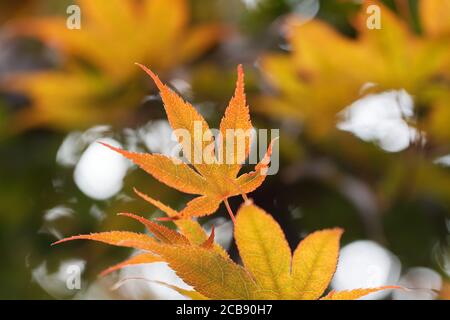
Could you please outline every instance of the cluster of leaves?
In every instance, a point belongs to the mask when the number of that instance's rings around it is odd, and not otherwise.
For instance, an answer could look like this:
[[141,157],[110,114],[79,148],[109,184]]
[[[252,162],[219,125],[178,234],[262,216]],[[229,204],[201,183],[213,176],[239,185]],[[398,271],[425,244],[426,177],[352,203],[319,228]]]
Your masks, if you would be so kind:
[[224,31],[220,26],[211,24],[189,27],[189,2],[185,0],[155,0],[138,2],[133,0],[102,0],[96,1],[78,0],[82,15],[81,30],[71,30],[66,27],[67,16],[60,17],[26,18],[11,23],[10,31],[19,36],[33,37],[58,50],[62,55],[62,66],[54,70],[28,73],[16,76],[5,84],[9,90],[15,90],[27,94],[32,102],[32,108],[18,114],[17,118],[10,126],[16,130],[42,125],[65,130],[84,127],[102,122],[115,122],[130,113],[128,107],[138,106],[145,92],[145,87],[139,86],[135,80],[139,79],[135,68],[129,62],[137,60],[150,64],[160,72],[166,72],[178,65],[191,61],[212,46]]
[[[166,262],[186,284],[193,286],[193,291],[170,286],[182,294],[195,299],[319,299],[328,287],[337,265],[342,230],[337,228],[319,231],[311,234],[303,240],[292,254],[282,229],[271,216],[253,204],[245,195],[260,186],[265,178],[264,170],[270,158],[270,151],[256,167],[255,171],[236,177],[240,169],[240,164],[193,164],[195,171],[187,165],[161,155],[132,153],[109,146],[137,164],[160,181],[183,192],[202,195],[192,200],[180,213],[141,193],[136,193],[166,213],[181,231],[175,231],[139,216],[129,213],[121,213],[144,224],[153,237],[145,234],[122,231],[115,231],[75,236],[57,241],[56,244],[77,239],[93,240],[113,245],[134,248],[145,252],[103,271],[103,275],[130,265],[158,262]],[[230,209],[235,228],[235,239],[244,266],[237,265],[214,240],[215,232],[213,228],[209,238],[198,222],[191,218],[214,213],[221,202],[234,195],[242,195],[245,201],[239,210],[235,219]],[[167,87],[149,70],[141,66],[153,79],[160,91],[172,129],[182,128],[192,132],[194,121],[202,121],[204,130],[209,130],[204,120],[195,109]],[[243,71],[239,66],[236,90],[221,122],[221,130],[251,127],[249,111],[245,101]],[[329,293],[321,299],[331,300],[356,299],[367,294],[392,287],[379,287]],[[181,139],[182,146],[191,148],[193,142],[185,145]],[[246,155],[251,141],[247,141]]]
[[[426,117],[423,121],[425,128],[438,139],[448,139],[450,133],[447,121],[450,114],[449,76],[450,60],[450,2],[446,0],[427,1],[421,0],[419,4],[420,19],[422,26],[422,34],[416,34],[406,22],[377,0],[366,0],[352,22],[357,34],[355,38],[347,37],[323,21],[316,19],[305,24],[294,16],[287,21],[287,34],[292,54],[269,54],[264,57],[261,64],[268,81],[278,90],[277,95],[264,95],[256,106],[258,110],[274,117],[295,119],[305,125],[305,129],[310,136],[316,138],[327,137],[335,127],[337,113],[360,97],[362,88],[369,83],[375,84],[377,90],[404,89],[416,98],[417,105],[429,108],[427,112],[422,112]],[[375,5],[380,9],[381,29],[371,29],[366,25],[369,14],[368,7]]]
[[112,245],[135,248],[144,252],[105,270],[102,274],[104,275],[127,266],[146,263],[166,262],[185,283],[193,287],[193,291],[167,285],[182,294],[194,299],[286,299],[315,300],[321,297],[325,300],[343,300],[356,299],[377,291],[395,287],[364,288],[346,291],[332,291],[322,297],[329,284],[335,271],[338,259],[340,238],[342,233],[342,229],[328,229],[312,233],[303,240],[292,254],[281,228],[270,215],[248,201],[238,211],[235,226],[235,238],[244,267],[233,262],[224,249],[214,242],[214,228],[209,238],[199,224],[192,220],[179,220],[175,222],[182,231],[180,233],[136,215],[128,213],[121,214],[140,221],[155,236],[122,231],[116,231],[76,236],[60,240],[56,244],[63,242],[80,239],[94,240]]

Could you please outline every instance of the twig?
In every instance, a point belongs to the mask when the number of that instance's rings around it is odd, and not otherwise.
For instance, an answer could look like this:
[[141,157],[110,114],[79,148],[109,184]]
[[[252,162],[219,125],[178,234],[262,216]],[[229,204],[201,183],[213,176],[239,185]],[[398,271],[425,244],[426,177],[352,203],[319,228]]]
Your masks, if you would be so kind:
[[225,199],[224,202],[228,212],[233,222],[234,225],[236,222],[235,217],[229,204],[227,199]]

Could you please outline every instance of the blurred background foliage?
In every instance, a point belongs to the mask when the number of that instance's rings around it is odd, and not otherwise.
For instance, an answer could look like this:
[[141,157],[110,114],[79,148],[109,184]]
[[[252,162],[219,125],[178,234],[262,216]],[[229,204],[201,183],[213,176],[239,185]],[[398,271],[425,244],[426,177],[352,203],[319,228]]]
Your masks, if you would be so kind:
[[[86,262],[82,284],[95,283],[99,271],[129,255],[130,251],[85,243],[75,243],[62,248],[50,248],[49,244],[59,237],[82,233],[119,229],[139,230],[135,224],[114,215],[124,210],[154,217],[160,213],[136,198],[132,191],[133,186],[179,209],[188,199],[121,161],[100,153],[96,162],[88,154],[99,154],[92,144],[98,138],[112,139],[129,149],[164,153],[171,148],[170,133],[156,89],[133,62],[146,64],[186,98],[197,106],[212,126],[216,128],[234,86],[236,65],[243,62],[246,72],[246,89],[255,128],[280,128],[280,173],[270,177],[252,196],[257,204],[273,214],[282,225],[292,246],[310,231],[338,225],[346,229],[342,245],[363,239],[373,240],[394,254],[401,262],[403,272],[418,266],[434,269],[445,283],[450,273],[449,237],[450,184],[450,0],[393,0],[380,2],[340,0],[112,0],[46,1],[29,0],[20,2],[4,1],[0,3],[0,243],[3,262],[0,266],[0,298],[67,298],[75,296],[48,284],[48,276],[57,273],[63,261],[75,259]],[[367,9],[372,4],[381,5],[382,30],[370,30],[365,26]],[[81,7],[81,30],[70,30],[66,27],[67,7],[75,3]],[[362,123],[356,123],[360,106],[367,108]],[[97,189],[109,183],[106,194],[85,187],[90,183]],[[241,201],[234,198],[231,204],[235,210]],[[94,178],[80,181],[87,171]],[[220,207],[219,216],[227,217],[226,210]],[[236,256],[236,249],[231,243],[230,254]],[[384,104],[385,108],[373,110],[376,104]],[[81,163],[94,162],[87,170]],[[107,297],[123,298],[119,292]],[[111,172],[102,175],[102,168]]]

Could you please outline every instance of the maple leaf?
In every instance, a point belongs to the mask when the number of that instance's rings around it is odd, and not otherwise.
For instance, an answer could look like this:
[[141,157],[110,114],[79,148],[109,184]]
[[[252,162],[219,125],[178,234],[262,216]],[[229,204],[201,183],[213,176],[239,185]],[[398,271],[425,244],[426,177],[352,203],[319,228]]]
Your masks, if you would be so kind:
[[[397,89],[404,89],[415,98],[418,104],[430,109],[429,115],[424,118],[429,127],[434,127],[434,121],[440,124],[448,117],[448,108],[438,106],[448,105],[450,98],[448,94],[448,74],[450,59],[449,30],[450,10],[444,10],[450,5],[448,0],[427,1],[421,0],[419,13],[423,27],[423,33],[418,35],[400,18],[379,1],[365,0],[353,22],[357,35],[354,39],[346,36],[318,18],[304,24],[293,15],[287,21],[287,39],[292,49],[291,54],[266,54],[261,63],[265,78],[278,90],[276,94],[265,94],[255,104],[256,110],[274,117],[293,119],[303,124],[306,134],[313,139],[319,139],[330,135],[330,131],[335,130],[337,113],[360,98],[366,84],[374,84],[371,90],[383,91]],[[372,5],[376,5],[381,11],[381,29],[371,29],[367,27],[368,9]],[[443,135],[448,138],[448,130],[441,130],[436,136]],[[435,79],[444,79],[447,73],[446,81],[435,81]]]
[[[205,120],[192,105],[186,102],[173,91],[163,84],[155,74],[144,66],[139,64],[142,69],[149,74],[159,89],[170,124],[182,147],[184,155],[190,162],[193,168],[180,160],[160,154],[136,153],[127,151],[102,143],[132,161],[148,173],[166,185],[185,193],[200,195],[187,203],[184,209],[178,212],[137,190],[137,194],[173,218],[186,218],[203,216],[216,212],[221,202],[224,202],[231,217],[234,221],[234,216],[228,203],[228,198],[233,196],[242,195],[246,200],[246,194],[253,191],[261,185],[265,179],[272,150],[273,141],[269,146],[265,156],[255,167],[254,171],[238,176],[242,163],[249,156],[252,125],[244,91],[244,74],[242,66],[238,66],[238,76],[235,93],[230,101],[220,124],[220,130],[219,145],[226,146],[220,149],[224,151],[218,155],[219,160],[214,153],[214,140],[208,125]],[[238,134],[233,133],[241,129],[244,135],[240,138]],[[203,136],[210,137],[209,141],[204,141]],[[232,160],[220,161],[220,157]]]
[[[185,241],[167,241],[167,235],[179,238],[185,237],[189,240],[189,234],[180,234],[163,226],[158,226],[158,230],[154,234],[155,238],[142,234],[117,231],[75,236],[58,241],[54,244],[80,239],[88,239],[118,246],[131,247],[145,251],[152,256],[133,258],[130,264],[128,260],[105,270],[102,274],[106,274],[112,271],[134,264],[163,261],[168,263],[186,283],[193,286],[200,294],[208,292],[207,298],[228,299],[252,299],[255,291],[255,283],[249,275],[243,268],[232,261],[228,256],[223,254],[223,249],[218,249],[219,244],[210,245],[211,239],[207,238],[203,243],[197,244],[190,240],[187,244]],[[156,224],[143,218],[130,215],[147,226]]]
[[[192,286],[194,290],[187,290],[165,284],[169,287],[193,299],[298,299],[302,300],[319,299],[327,288],[335,271],[338,260],[340,238],[343,231],[338,228],[314,232],[302,240],[292,255],[283,231],[271,216],[247,200],[238,211],[235,226],[235,239],[244,266],[239,266],[214,245],[214,228],[209,237],[201,243],[190,241],[188,233],[180,233],[135,215],[124,214],[141,222],[154,234],[155,238],[144,235],[116,231],[72,237],[60,240],[54,244],[79,239],[88,239],[126,247],[133,247],[146,252],[106,270],[103,274],[134,264],[141,263],[166,262],[186,284]],[[387,289],[398,289],[397,285],[384,287],[356,289],[348,291],[332,291],[321,299],[327,300],[338,300],[357,299],[371,293]]]
[[67,27],[67,16],[45,17],[31,17],[13,21],[7,26],[12,35],[33,37],[54,48],[62,54],[62,65],[54,70],[19,74],[10,78],[4,85],[6,89],[28,94],[33,107],[17,114],[15,122],[11,124],[11,130],[22,130],[35,126],[47,126],[63,130],[84,127],[101,122],[112,122],[120,120],[130,113],[129,107],[138,107],[146,87],[138,85],[139,75],[130,61],[138,60],[150,64],[161,72],[166,72],[177,66],[192,60],[214,45],[224,32],[224,28],[215,24],[189,26],[189,5],[187,0],[152,0],[146,1],[124,0],[80,0],[76,2],[82,13],[81,29],[73,31]]

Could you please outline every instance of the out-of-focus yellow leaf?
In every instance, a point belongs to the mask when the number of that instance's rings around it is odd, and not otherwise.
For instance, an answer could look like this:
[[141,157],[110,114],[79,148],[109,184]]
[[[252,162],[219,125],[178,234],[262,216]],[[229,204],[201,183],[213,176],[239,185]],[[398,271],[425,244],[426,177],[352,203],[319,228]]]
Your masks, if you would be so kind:
[[432,1],[420,0],[419,12],[421,17],[423,28],[428,35],[436,37],[450,36],[450,0],[436,0]]
[[445,144],[450,140],[449,120],[450,118],[450,93],[446,94],[435,98],[433,107],[430,113],[426,123],[427,131],[431,136],[435,137],[435,140],[440,143]]
[[126,0],[79,0],[75,3],[81,8],[81,28],[72,30],[67,27],[65,13],[60,17],[45,17],[23,18],[10,23],[8,30],[18,36],[29,36],[40,40],[62,53],[62,64],[60,68],[43,73],[28,73],[16,76],[14,80],[4,84],[5,89],[22,92],[30,96],[33,108],[20,113],[12,124],[10,129],[17,132],[35,126],[48,126],[62,130],[84,127],[98,123],[123,121],[130,112],[130,108],[137,108],[146,91],[144,86],[138,86],[139,74],[132,62],[140,61],[163,73],[196,58],[214,45],[223,33],[223,28],[217,25],[189,25],[190,14],[188,0],[148,0],[144,1]]
[[0,5],[0,23],[2,24],[6,21],[10,20],[10,19],[28,15],[32,12],[35,11],[38,3],[38,1],[34,0],[24,0],[20,2],[3,1]]
[[[275,94],[265,94],[260,97],[255,105],[256,109],[273,117],[297,121],[302,124],[305,134],[310,138],[317,140],[332,136],[332,132],[336,129],[337,114],[366,93],[365,88],[370,84],[374,85],[373,90],[380,91],[404,89],[418,101],[421,107],[435,108],[436,95],[430,95],[431,92],[448,87],[448,72],[450,64],[450,43],[445,31],[449,20],[447,11],[438,8],[446,8],[448,1],[420,1],[422,22],[425,26],[425,34],[418,35],[399,17],[379,1],[369,0],[363,2],[360,10],[353,21],[357,34],[355,38],[346,37],[330,25],[317,19],[305,23],[294,16],[287,20],[287,37],[292,49],[291,54],[266,54],[261,61],[263,74],[276,90]],[[371,29],[367,27],[368,9],[372,5],[376,5],[381,11],[381,29]],[[448,135],[448,130],[444,130],[441,134]],[[449,104],[450,100],[446,98],[445,105]],[[430,113],[424,113],[423,117],[428,117]]]

